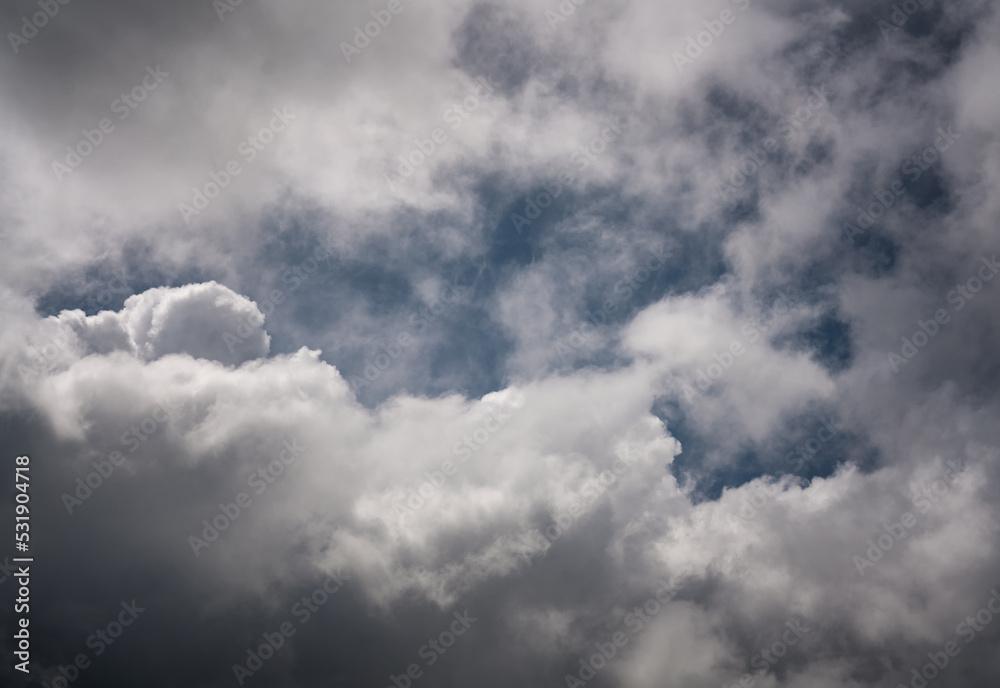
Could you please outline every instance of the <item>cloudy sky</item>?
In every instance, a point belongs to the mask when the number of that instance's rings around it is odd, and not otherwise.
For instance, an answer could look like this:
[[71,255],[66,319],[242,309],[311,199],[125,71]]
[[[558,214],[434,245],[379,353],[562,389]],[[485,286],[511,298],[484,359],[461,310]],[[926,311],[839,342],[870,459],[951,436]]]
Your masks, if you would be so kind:
[[[325,3],[314,0],[10,0],[0,10],[0,478],[3,532],[15,533],[16,464],[30,467],[30,609],[14,610],[20,588],[13,537],[2,551],[2,684],[52,688],[101,686],[458,688],[465,685],[589,688],[993,688],[1000,679],[1000,396],[999,230],[1000,210],[1000,19],[995,1],[729,0],[421,0]],[[20,650],[13,633],[29,618],[30,650]]]

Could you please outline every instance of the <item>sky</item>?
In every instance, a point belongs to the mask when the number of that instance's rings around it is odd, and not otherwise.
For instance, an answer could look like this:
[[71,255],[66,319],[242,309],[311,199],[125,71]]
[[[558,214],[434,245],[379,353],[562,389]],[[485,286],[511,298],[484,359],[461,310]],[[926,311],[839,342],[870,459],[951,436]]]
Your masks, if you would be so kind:
[[8,544],[0,554],[0,683],[33,688],[108,686],[446,688],[471,685],[588,688],[993,688],[1000,679],[1000,396],[1000,283],[1000,137],[1000,20],[995,2],[775,0],[506,0],[380,0],[323,4],[314,0],[10,0],[0,13],[0,513]]

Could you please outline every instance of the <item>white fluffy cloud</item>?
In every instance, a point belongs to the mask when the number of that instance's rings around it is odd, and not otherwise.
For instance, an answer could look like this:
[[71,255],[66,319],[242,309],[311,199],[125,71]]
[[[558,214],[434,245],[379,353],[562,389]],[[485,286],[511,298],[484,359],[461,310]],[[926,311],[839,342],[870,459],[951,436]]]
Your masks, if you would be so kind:
[[[330,678],[362,686],[404,670],[443,610],[479,604],[481,637],[448,653],[449,676],[422,680],[490,685],[562,680],[666,580],[678,593],[591,684],[732,686],[792,618],[812,628],[803,645],[754,679],[756,687],[903,684],[998,585],[996,300],[992,280],[957,310],[949,296],[996,255],[997,101],[990,79],[1000,65],[995,1],[921,6],[904,30],[884,38],[877,25],[894,7],[857,1],[536,3],[402,2],[403,10],[348,64],[340,47],[379,7],[286,0],[265,7],[243,2],[220,21],[209,2],[69,4],[21,50],[2,59],[0,249],[0,433],[38,465],[38,529],[58,545],[46,554],[78,577],[46,581],[57,603],[38,612],[56,650],[39,660],[48,679],[73,651],[54,640],[93,628],[105,598],[146,593],[165,618],[144,647],[185,629],[204,642],[164,671],[163,682],[231,684],[228,668],[320,576],[347,572],[346,601],[314,640],[303,631],[272,663],[309,686]],[[157,64],[170,73],[63,182],[51,170],[146,71]],[[842,231],[946,127],[960,137],[861,238]],[[408,327],[415,343],[359,397],[346,381],[371,364],[327,344],[394,341]],[[934,687],[994,685],[996,624],[987,626]],[[805,474],[789,475],[781,458],[805,443],[801,419],[840,428]],[[107,272],[127,267],[134,294],[101,313],[77,308]],[[531,225],[516,233],[509,216],[565,169],[576,173]],[[242,167],[190,226],[177,209],[232,159]],[[898,373],[886,361],[941,306],[953,316]],[[736,18],[680,71],[673,57],[725,9]],[[274,107],[295,113],[291,123],[251,156],[242,145],[270,122]],[[773,137],[777,142],[732,196],[718,190]],[[329,249],[324,265],[303,281],[296,271],[319,236]],[[650,253],[669,254],[643,285],[620,289]],[[460,303],[436,313],[443,280],[467,285]],[[416,149],[424,158],[404,183],[386,181]],[[819,87],[830,95],[801,122],[788,122]],[[612,298],[618,309],[579,337],[587,316]],[[625,133],[594,148],[599,132],[620,116]],[[410,316],[426,306],[436,316],[417,334]],[[261,300],[276,284],[286,291],[280,311]],[[5,25],[18,26],[23,9],[0,9]],[[554,25],[546,13],[574,8]],[[426,151],[437,127],[448,137]],[[210,538],[220,513],[230,524]]]
[[[297,560],[299,568],[348,572],[367,598],[385,611],[413,593],[447,610],[484,586],[545,579],[546,564],[572,560],[574,549],[594,547],[604,571],[642,601],[664,580],[678,588],[679,598],[639,632],[612,672],[631,683],[652,685],[665,675],[701,683],[739,680],[754,647],[790,619],[803,619],[815,632],[807,643],[813,653],[834,652],[829,635],[835,628],[872,653],[889,643],[906,657],[906,646],[946,641],[953,610],[971,607],[989,588],[995,552],[995,510],[982,486],[995,481],[995,450],[972,444],[955,457],[962,467],[926,513],[919,511],[906,486],[927,486],[946,474],[945,455],[925,453],[867,475],[850,466],[810,484],[756,480],[725,492],[720,500],[696,504],[666,469],[682,448],[648,409],[655,395],[678,392],[667,371],[699,364],[702,353],[738,334],[726,305],[702,298],[702,323],[688,301],[663,302],[638,315],[627,341],[641,357],[615,372],[550,377],[473,399],[400,397],[373,411],[359,406],[341,375],[311,351],[223,366],[213,359],[219,346],[190,334],[191,323],[252,312],[249,302],[216,284],[153,291],[131,297],[122,312],[85,318],[65,312],[58,319],[86,343],[58,369],[28,383],[36,409],[75,451],[53,459],[51,482],[71,494],[74,479],[120,444],[117,435],[166,400],[173,416],[145,440],[141,451],[78,508],[90,528],[128,512],[136,529],[151,534],[143,548],[199,563],[202,590],[226,589],[220,603],[285,583],[299,575],[273,562]],[[195,554],[191,543],[243,491],[254,501],[211,545]],[[856,560],[909,510],[918,522],[861,576]],[[746,364],[757,371],[784,362],[800,382],[814,368],[760,341]],[[630,607],[554,606],[572,628],[593,612],[623,624]],[[805,665],[797,654],[792,681],[821,680],[851,664],[847,657]],[[777,391],[769,408],[742,418],[745,433],[763,432],[752,420],[784,414],[804,392]],[[587,649],[512,612],[510,621],[571,655]],[[251,476],[276,461],[288,443],[305,450],[256,494]],[[921,590],[944,587],[959,575],[979,581],[918,608],[909,601]],[[141,508],[134,500],[158,488],[174,495]],[[215,487],[176,498],[181,486],[210,478]],[[754,385],[733,367],[725,389]],[[129,334],[127,348],[108,335],[114,322]],[[679,332],[701,332],[705,338],[684,349]],[[821,396],[823,385],[803,384]]]

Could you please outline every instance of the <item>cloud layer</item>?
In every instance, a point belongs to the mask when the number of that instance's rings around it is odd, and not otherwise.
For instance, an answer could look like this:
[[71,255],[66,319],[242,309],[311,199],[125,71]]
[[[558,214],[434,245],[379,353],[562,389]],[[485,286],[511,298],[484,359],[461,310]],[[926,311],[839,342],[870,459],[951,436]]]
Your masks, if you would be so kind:
[[[997,300],[998,105],[991,75],[1000,64],[995,3],[772,1],[561,3],[227,3],[185,3],[15,3],[0,10],[9,48],[0,62],[0,161],[0,431],[8,457],[31,456],[32,654],[25,677],[8,639],[0,673],[25,685],[275,685],[443,685],[935,687],[995,685],[1000,604]],[[0,587],[14,600],[13,553],[0,571]],[[16,488],[12,469],[2,479],[11,518]]]

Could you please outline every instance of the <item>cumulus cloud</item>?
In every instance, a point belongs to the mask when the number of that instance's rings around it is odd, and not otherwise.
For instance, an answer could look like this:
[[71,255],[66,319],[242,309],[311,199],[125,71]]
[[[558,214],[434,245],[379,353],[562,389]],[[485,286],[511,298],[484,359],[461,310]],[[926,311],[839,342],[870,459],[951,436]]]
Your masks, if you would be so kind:
[[[0,445],[31,458],[31,679],[59,688],[82,652],[79,683],[178,685],[356,685],[779,686],[984,686],[996,684],[997,507],[996,197],[1000,158],[990,74],[998,59],[996,3],[689,2],[344,4],[294,0],[268,5],[209,3],[67,3],[32,32],[36,2],[4,6],[0,24],[29,36],[0,59],[2,192],[0,202]],[[111,625],[125,602],[145,609],[99,656],[90,640]],[[15,585],[5,559],[0,586]]]
[[[128,297],[120,313],[104,311],[89,317],[79,310],[65,312],[56,319],[72,330],[90,353],[107,353],[117,350],[126,351],[145,361],[153,360],[171,354],[184,354],[232,365],[267,356],[270,338],[262,328],[264,316],[252,301],[215,282],[173,288],[158,288]],[[234,345],[240,344],[238,354]]]

